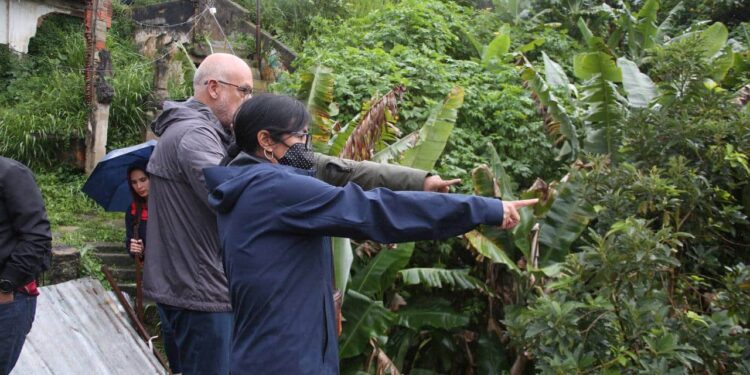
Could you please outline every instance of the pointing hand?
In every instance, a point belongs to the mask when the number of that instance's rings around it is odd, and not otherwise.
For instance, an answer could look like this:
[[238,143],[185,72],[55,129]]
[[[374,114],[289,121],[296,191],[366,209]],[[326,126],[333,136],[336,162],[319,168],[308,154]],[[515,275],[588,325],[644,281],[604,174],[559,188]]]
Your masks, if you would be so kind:
[[518,209],[529,206],[534,205],[538,203],[538,199],[527,199],[529,200],[505,201],[502,202],[503,206],[503,221],[501,225],[501,229],[512,229],[518,224],[520,220],[520,216],[518,212]]

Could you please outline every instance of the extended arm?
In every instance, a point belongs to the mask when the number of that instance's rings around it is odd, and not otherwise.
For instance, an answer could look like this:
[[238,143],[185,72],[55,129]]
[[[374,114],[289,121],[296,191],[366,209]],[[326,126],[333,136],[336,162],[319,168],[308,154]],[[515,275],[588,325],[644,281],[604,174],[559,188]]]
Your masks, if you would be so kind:
[[365,190],[351,183],[343,187],[334,187],[308,177],[290,173],[285,173],[275,179],[274,190],[283,207],[278,214],[280,228],[307,233],[356,238],[366,238],[386,243],[448,238],[468,231],[481,224],[500,225],[503,221],[503,205],[499,199],[462,195],[456,195],[421,192],[396,192],[386,189]]
[[315,153],[316,178],[335,186],[343,186],[350,182],[357,184],[365,190],[381,187],[399,191],[403,190],[418,191],[423,190],[427,172],[416,169],[394,165],[382,164],[366,161],[353,161]]

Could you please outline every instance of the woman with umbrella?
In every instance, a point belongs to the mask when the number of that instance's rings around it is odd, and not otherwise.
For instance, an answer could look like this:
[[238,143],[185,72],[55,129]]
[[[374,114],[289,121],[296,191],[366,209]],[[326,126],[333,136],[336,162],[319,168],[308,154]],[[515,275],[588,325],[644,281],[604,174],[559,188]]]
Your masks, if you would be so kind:
[[131,255],[141,261],[143,260],[143,252],[145,244],[146,234],[146,222],[148,218],[148,208],[147,204],[149,189],[149,177],[146,171],[146,166],[141,163],[137,163],[128,168],[127,175],[129,185],[129,189],[133,200],[125,215],[126,229],[126,247]]
[[[126,211],[125,219],[126,225],[126,247],[131,255],[142,266],[146,244],[146,231],[148,216],[149,176],[146,170],[146,162],[136,162],[127,169],[127,179],[129,188],[132,198],[132,202],[130,206]],[[181,371],[179,356],[179,351],[176,345],[173,332],[167,320],[163,318],[163,311],[157,306],[161,319],[161,329],[165,350],[169,363],[170,369],[173,374],[179,374]]]

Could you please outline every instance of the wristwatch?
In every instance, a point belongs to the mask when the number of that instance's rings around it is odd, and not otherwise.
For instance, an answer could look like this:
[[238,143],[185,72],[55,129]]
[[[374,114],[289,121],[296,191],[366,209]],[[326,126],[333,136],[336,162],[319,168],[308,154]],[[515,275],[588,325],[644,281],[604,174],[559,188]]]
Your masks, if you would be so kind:
[[14,290],[13,283],[9,280],[4,279],[0,279],[0,293],[5,294],[9,294],[13,292]]

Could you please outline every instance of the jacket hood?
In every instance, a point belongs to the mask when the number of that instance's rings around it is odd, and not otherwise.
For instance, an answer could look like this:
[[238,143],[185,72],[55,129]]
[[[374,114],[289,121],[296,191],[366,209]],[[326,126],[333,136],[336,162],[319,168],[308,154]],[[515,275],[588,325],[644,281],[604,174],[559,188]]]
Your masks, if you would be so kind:
[[261,185],[265,184],[263,188],[273,188],[272,180],[278,182],[277,178],[283,179],[283,174],[291,173],[314,176],[314,171],[308,171],[271,163],[259,158],[244,153],[243,165],[210,167],[203,169],[206,185],[210,193],[208,199],[209,204],[219,213],[225,213],[231,211],[243,193],[252,182]]
[[210,192],[208,200],[210,205],[220,213],[226,213],[232,209],[247,186],[252,180],[252,168],[240,167],[210,167],[204,169],[204,173],[206,184]]
[[211,123],[213,127],[217,129],[223,141],[227,143],[231,140],[231,136],[224,128],[218,119],[213,113],[209,107],[194,98],[191,98],[183,102],[165,101],[163,105],[163,112],[151,123],[151,129],[157,136],[161,136],[169,126],[182,121],[201,118]]

